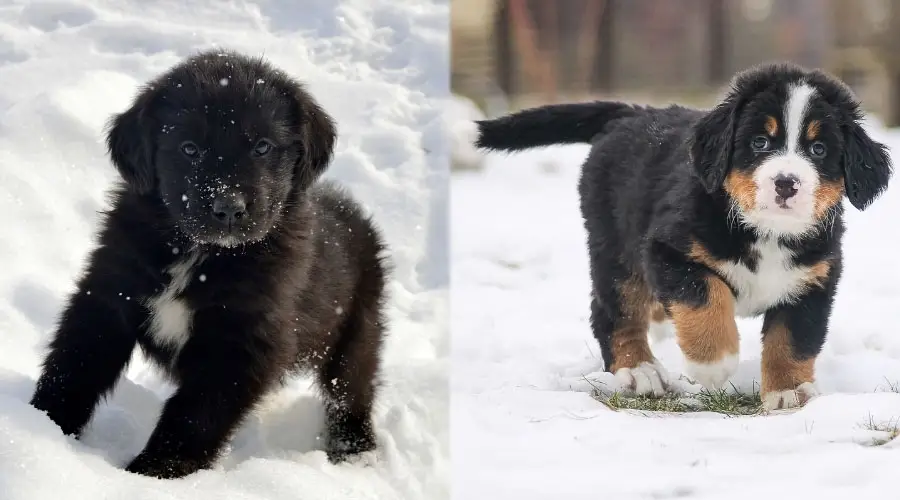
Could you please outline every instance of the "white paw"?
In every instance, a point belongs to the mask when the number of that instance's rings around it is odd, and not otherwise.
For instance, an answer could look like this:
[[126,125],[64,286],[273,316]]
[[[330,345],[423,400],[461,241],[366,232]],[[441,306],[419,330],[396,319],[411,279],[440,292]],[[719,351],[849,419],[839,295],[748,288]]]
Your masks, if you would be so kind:
[[649,337],[653,343],[659,343],[675,335],[674,324],[670,321],[659,322],[651,321],[649,325],[648,332]]
[[793,390],[779,391],[768,392],[762,396],[762,406],[765,411],[794,408],[801,406],[813,398],[819,395],[819,391],[813,383],[806,381]]
[[738,365],[739,357],[736,353],[731,355],[727,355],[717,362],[709,363],[698,363],[687,360],[685,362],[685,374],[692,380],[700,384],[708,390],[716,390],[724,388],[725,384],[736,371]]
[[632,391],[637,395],[646,395],[651,394],[655,396],[661,396],[665,394],[671,378],[665,368],[657,361],[640,363],[636,368],[620,368],[615,373],[615,378],[625,387]]

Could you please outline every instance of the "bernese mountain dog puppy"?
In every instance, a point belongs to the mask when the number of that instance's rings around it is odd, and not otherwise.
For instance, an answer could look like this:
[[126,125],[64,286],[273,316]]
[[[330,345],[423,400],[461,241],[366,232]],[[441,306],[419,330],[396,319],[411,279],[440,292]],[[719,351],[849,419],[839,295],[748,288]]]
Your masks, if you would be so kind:
[[864,114],[851,90],[832,75],[781,62],[760,66],[737,74],[723,100],[711,110],[697,110],[674,105],[662,108],[607,102],[550,105],[526,110],[496,119],[479,121],[478,148],[508,152],[565,143],[591,143],[578,185],[586,230],[592,283],[591,328],[600,345],[605,368],[635,393],[663,395],[672,380],[650,350],[647,331],[652,321],[672,320],[686,363],[686,375],[708,389],[721,388],[737,370],[740,338],[734,317],[764,316],[761,395],[765,410],[797,407],[816,395],[814,363],[824,343],[842,264],[843,196],[858,210],[864,210],[886,189],[893,170],[887,147],[871,139],[860,124]]

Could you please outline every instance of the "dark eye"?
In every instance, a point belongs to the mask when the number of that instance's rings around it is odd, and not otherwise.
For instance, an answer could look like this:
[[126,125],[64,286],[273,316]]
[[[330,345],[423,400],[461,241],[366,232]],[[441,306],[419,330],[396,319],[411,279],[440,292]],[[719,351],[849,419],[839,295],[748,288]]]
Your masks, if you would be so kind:
[[272,148],[272,143],[264,139],[257,142],[253,149],[253,154],[259,157],[263,156],[269,153]]
[[825,145],[821,142],[816,142],[810,145],[809,150],[810,154],[815,158],[822,158],[826,155],[827,149]]
[[757,152],[760,152],[768,150],[770,145],[770,142],[768,138],[760,135],[753,138],[751,145],[752,149]]
[[199,149],[196,144],[189,141],[185,141],[187,142],[182,143],[180,148],[182,153],[186,156],[190,158],[195,158],[199,156]]

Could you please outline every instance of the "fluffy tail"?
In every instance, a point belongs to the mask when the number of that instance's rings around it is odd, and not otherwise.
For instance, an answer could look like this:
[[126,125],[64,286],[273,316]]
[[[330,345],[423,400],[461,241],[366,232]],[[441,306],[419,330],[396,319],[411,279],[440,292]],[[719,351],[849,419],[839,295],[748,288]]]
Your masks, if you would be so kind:
[[604,132],[606,126],[616,120],[637,115],[642,112],[643,108],[619,102],[599,101],[590,103],[582,103],[550,105],[528,109],[495,119],[478,121],[479,136],[475,144],[477,148],[509,152],[561,144],[590,143],[595,136]]

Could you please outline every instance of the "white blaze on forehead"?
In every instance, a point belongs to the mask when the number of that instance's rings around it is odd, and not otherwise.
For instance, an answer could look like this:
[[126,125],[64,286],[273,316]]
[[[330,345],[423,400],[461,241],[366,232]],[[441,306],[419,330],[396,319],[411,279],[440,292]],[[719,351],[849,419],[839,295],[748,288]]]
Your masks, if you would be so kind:
[[812,98],[815,93],[815,89],[806,83],[800,83],[789,88],[788,93],[788,98],[784,110],[784,117],[786,132],[787,146],[786,150],[788,154],[793,153],[797,153],[799,149],[800,140],[806,116],[808,112]]

